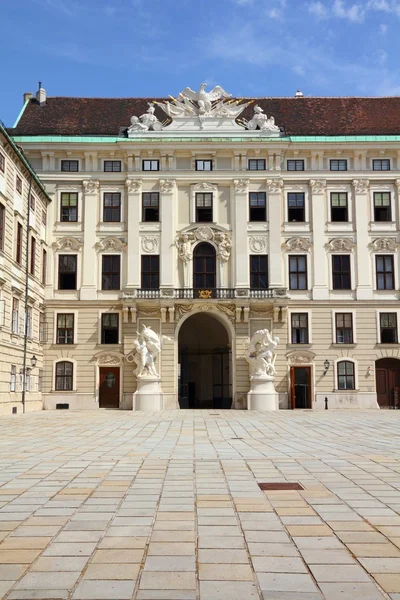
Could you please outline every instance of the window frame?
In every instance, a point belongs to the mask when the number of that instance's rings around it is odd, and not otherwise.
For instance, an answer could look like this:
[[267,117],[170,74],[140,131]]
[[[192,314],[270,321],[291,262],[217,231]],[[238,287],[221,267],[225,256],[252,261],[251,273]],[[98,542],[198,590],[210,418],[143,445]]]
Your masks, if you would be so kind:
[[[306,201],[305,192],[287,192],[287,223],[306,223]],[[302,211],[303,218],[301,220],[297,219],[290,219],[290,210],[298,211]],[[294,207],[290,207],[289,202],[290,204],[291,196],[294,196],[295,201],[302,200],[303,206],[299,208],[297,205]]]
[[[250,158],[252,159],[248,159],[248,170],[251,171],[265,171],[266,169],[266,159]],[[256,163],[256,164],[255,168],[252,168],[251,163]],[[259,167],[259,163],[261,163],[262,167]]]
[[[249,222],[267,222],[267,201],[266,192],[261,191],[255,192],[254,191],[248,193]],[[257,204],[252,206],[251,201],[254,200],[258,203]],[[257,210],[260,214],[260,217],[257,217]],[[263,205],[258,202],[263,201]]]
[[[108,159],[103,161],[103,172],[110,173],[118,172],[122,172],[122,161],[120,160],[110,160]],[[111,164],[111,169],[107,169],[107,165]],[[117,166],[120,168],[115,168],[113,167]]]
[[[352,290],[352,265],[351,254],[333,253],[331,256],[331,266],[332,290],[337,291],[347,291]],[[334,264],[337,259],[340,259],[341,267],[339,270],[335,271]],[[348,261],[348,270],[343,270],[342,262],[345,257]],[[349,283],[348,287],[344,287],[344,278],[349,276]],[[340,286],[336,285],[337,279],[334,278],[339,278]]]
[[[102,312],[100,315],[100,339],[99,343],[102,345],[117,345],[121,343],[121,334],[120,330],[121,324],[121,317],[120,312]],[[105,325],[104,322],[108,317],[116,317],[117,322],[116,327],[112,326],[111,324]],[[116,332],[116,341],[106,341],[107,332],[112,332]]]
[[[309,312],[301,311],[290,311],[290,340],[289,344],[297,346],[300,345],[310,345],[310,323],[309,325],[310,317]],[[294,331],[299,330],[299,338],[303,337],[301,333],[305,331],[305,341],[294,341]],[[294,317],[299,317],[299,327],[294,327],[293,321]],[[302,328],[301,323],[302,317],[305,317],[306,324]]]
[[0,173],[6,174],[5,173],[6,159],[5,155],[1,152],[0,153]]
[[[58,265],[58,284],[57,291],[76,291],[78,288],[78,254],[58,254],[57,267]],[[75,258],[75,271],[68,271],[62,272],[60,268],[61,264],[61,259],[65,257],[71,258]],[[75,287],[69,287],[65,288],[60,286],[61,280],[61,276],[69,274],[69,273],[74,274],[75,278]]]
[[18,221],[17,222],[17,226],[16,245],[16,251],[15,258],[16,262],[20,265],[22,264],[23,250],[23,228],[22,224]]
[[11,394],[16,392],[17,384],[17,365],[10,364],[10,390]]
[[[330,192],[330,223],[349,223],[349,201],[348,192],[338,192],[332,191],[334,192]],[[345,219],[341,219],[333,218],[334,210],[343,210],[345,214]],[[340,203],[341,196],[345,196],[345,203],[344,207],[339,204],[338,206],[333,206],[334,195],[338,197],[337,199]]]
[[6,226],[6,208],[4,204],[0,202],[0,252],[4,251],[5,246]]
[[[329,164],[329,169],[330,171],[339,172],[343,172],[348,171],[348,160],[346,159],[330,159]],[[337,168],[333,168],[333,167],[336,162],[337,164]],[[340,166],[342,163],[345,168],[341,168]]]
[[[209,172],[213,171],[213,160],[211,159],[195,159],[195,170],[198,171],[202,171]],[[209,164],[210,168],[204,168],[204,164]],[[200,168],[200,165],[202,165],[202,168]]]
[[[355,391],[357,388],[357,373],[356,362],[348,357],[342,357],[335,361],[335,383],[337,391]],[[343,363],[347,365],[352,364],[352,372],[347,374],[347,366],[345,368],[345,373],[340,375],[339,371],[340,369],[339,365]],[[346,380],[346,384],[344,387],[340,385],[340,377],[344,377]],[[347,385],[347,379],[351,377],[353,379],[351,387]]]
[[[140,263],[141,285],[141,289],[146,290],[158,290],[160,286],[160,254],[142,254]],[[150,269],[144,268],[144,264],[146,261],[148,258],[150,266]],[[145,285],[145,278],[148,277],[150,281],[151,285]],[[153,268],[152,262],[154,262],[156,268]],[[154,259],[154,261],[151,260]]]
[[17,193],[21,196],[22,196],[23,190],[23,184],[22,177],[21,177],[17,174],[16,173],[15,185],[15,189]]
[[[122,265],[121,254],[101,254],[101,291],[119,291],[121,288],[121,269]],[[105,264],[106,260],[110,260],[111,270],[105,270]],[[118,265],[118,269],[114,269],[114,265]],[[107,283],[107,278],[111,278],[109,283]]]
[[[304,171],[305,169],[305,163],[304,159],[287,159],[287,171],[293,172],[294,171]],[[294,163],[294,167],[296,168],[291,168],[289,165],[289,163]],[[302,168],[297,168],[298,164],[299,162],[301,167]]]
[[47,252],[43,247],[42,252],[42,266],[41,277],[41,281],[43,285],[46,285],[47,281]]
[[[308,254],[288,254],[288,286],[290,290],[295,291],[308,291],[309,288],[308,283]],[[300,271],[298,269],[298,263],[300,258],[305,260],[305,269]],[[299,287],[299,277],[305,276],[305,287]],[[297,265],[297,269],[291,272],[291,263],[293,259],[296,259]],[[291,278],[292,275],[297,278],[297,286],[292,288],[292,283]]]
[[[214,214],[214,196],[213,192],[195,192],[195,223],[212,223]],[[205,204],[201,205],[197,204],[202,200],[204,202],[210,199],[211,201],[210,206],[206,206]],[[199,218],[205,215],[209,215],[211,218]]]
[[34,194],[31,193],[29,197],[29,208],[32,213],[36,212],[35,211],[36,205],[36,200]]
[[[269,275],[268,254],[250,254],[249,257],[250,290],[264,290],[269,288]],[[265,269],[262,268],[263,265],[258,264],[258,269],[253,269],[253,259],[255,263],[255,259],[258,259],[258,263],[265,262]],[[259,285],[263,278],[265,279],[265,285]],[[258,285],[253,285],[254,281],[258,281]]]
[[[55,315],[55,345],[75,345],[75,322],[76,316],[75,312],[56,312]],[[67,327],[66,317],[72,317],[72,327]],[[65,323],[63,327],[59,326],[59,318],[64,318]],[[65,341],[60,341],[61,337],[61,332],[64,332],[63,335]]]
[[[54,375],[54,391],[59,392],[70,392],[75,390],[76,365],[75,361],[71,360],[59,360],[55,362]],[[65,367],[64,370],[64,374],[58,375],[58,367],[61,365],[67,365],[71,365],[71,374],[65,374]],[[59,388],[58,382],[61,377],[65,381],[70,380],[70,387],[65,385]]]
[[[79,196],[78,192],[60,192],[60,222],[65,223],[78,222],[78,214]],[[64,206],[63,205],[63,196],[68,196],[68,200],[69,204]],[[71,203],[71,196],[74,196],[73,200],[76,200],[76,204],[71,206],[70,201]],[[65,214],[69,217],[64,219],[63,210],[68,210],[68,213]],[[70,218],[72,212],[75,208],[75,218]]]
[[[154,171],[152,172],[160,171],[160,163],[159,159],[142,159],[142,171],[149,172]],[[148,168],[146,168],[146,163],[149,163]]]
[[[377,343],[387,345],[393,346],[399,343],[399,310],[377,310]],[[395,336],[395,341],[392,342],[388,341],[382,341],[382,315],[394,315],[395,319],[395,327],[386,327],[383,329],[389,329],[394,330]]]
[[[61,159],[60,164],[60,171],[63,172],[79,172],[80,170],[79,160],[77,159]],[[76,169],[74,168],[71,169],[71,164],[76,165]],[[68,168],[66,168],[67,166],[68,164]]]
[[[121,223],[122,213],[122,199],[121,192],[103,192],[103,208],[102,223]],[[118,205],[111,204],[110,206],[106,206],[106,200],[110,200],[112,202],[118,198]],[[118,219],[110,218],[105,218],[109,213],[112,218],[116,212]]]
[[[392,291],[396,289],[395,272],[395,258],[393,254],[375,254],[375,282],[377,291]],[[384,267],[386,266],[386,259],[390,259],[391,270],[387,271],[386,268],[382,270],[378,270],[378,262],[383,259]],[[379,281],[379,276],[383,276],[384,286],[380,288]],[[387,277],[391,278],[391,285],[389,288],[387,285]]]
[[19,335],[20,331],[19,330],[19,317],[20,299],[13,295],[12,299],[11,322],[11,334],[14,335]]
[[[334,344],[343,345],[355,345],[355,316],[353,311],[333,311],[333,336]],[[351,341],[339,341],[338,336],[338,330],[350,331],[351,337]],[[345,317],[350,317],[351,327],[346,327],[345,319],[343,319],[343,327],[339,326],[338,321],[338,316]],[[345,338],[345,334],[343,334],[343,339]]]
[[[393,222],[392,193],[387,191],[373,191],[373,223],[389,223]],[[377,205],[376,202],[378,195],[381,195],[381,201],[384,201],[384,197],[388,196],[389,200],[389,205]],[[388,214],[388,218],[386,219],[376,218],[379,213],[377,213],[377,210],[386,210]],[[387,208],[383,207],[387,206]]]
[[33,276],[35,276],[36,266],[36,241],[35,237],[31,234],[30,243],[30,252],[29,269],[29,273]]
[[[142,192],[142,222],[160,222],[160,196],[159,192]],[[153,210],[158,218],[148,218],[147,212]],[[148,195],[150,203],[150,206],[145,206],[145,202]],[[157,205],[152,205],[153,200],[157,200]]]
[[[390,171],[391,169],[391,159],[389,158],[386,158],[382,159],[372,159],[372,170],[375,171]],[[388,164],[388,168],[383,168],[383,163],[387,163]],[[379,163],[381,168],[377,168]]]

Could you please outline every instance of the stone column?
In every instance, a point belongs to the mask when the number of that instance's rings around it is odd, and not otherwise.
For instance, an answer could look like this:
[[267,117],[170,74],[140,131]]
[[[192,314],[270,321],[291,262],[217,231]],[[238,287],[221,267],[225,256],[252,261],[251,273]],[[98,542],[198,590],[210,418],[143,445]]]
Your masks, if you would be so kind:
[[95,255],[96,229],[98,218],[98,196],[100,184],[99,181],[89,180],[83,180],[84,193],[83,198],[83,223],[84,241],[81,268],[81,279],[80,300],[91,300],[97,298],[97,269],[95,263]]
[[325,234],[326,212],[325,208],[326,204],[326,180],[322,179],[310,180],[309,184],[311,189],[309,212],[311,214],[313,242],[312,267],[311,271],[313,275],[311,282],[312,288],[312,298],[316,300],[329,298],[329,294],[328,279],[326,269],[326,252],[324,247],[325,241]]
[[281,238],[282,216],[282,192],[284,185],[282,179],[268,179],[266,183],[268,194],[268,202],[267,217],[269,224],[269,245],[268,249],[269,275],[269,287],[274,288],[283,287],[283,276],[282,261]]
[[371,268],[370,264],[369,239],[368,233],[369,229],[370,212],[369,207],[369,180],[363,179],[358,180],[353,180],[352,184],[354,189],[354,211],[353,220],[357,234],[356,260],[357,268],[357,299],[361,300],[372,299],[373,297]]
[[160,288],[169,289],[173,289],[175,282],[175,275],[177,268],[177,260],[175,240],[176,230],[175,222],[176,182],[174,179],[159,179],[160,201],[160,220],[162,224],[160,251]]
[[127,178],[125,182],[127,193],[127,224],[128,238],[127,261],[127,271],[126,288],[134,289],[140,288],[140,262],[139,227],[141,220],[141,200],[142,180],[138,179],[131,179]]
[[248,220],[248,207],[249,179],[235,179],[233,183],[234,187],[234,212],[233,235],[233,245],[234,249],[231,259],[233,263],[234,274],[232,283],[234,288],[249,288],[249,258],[246,227]]

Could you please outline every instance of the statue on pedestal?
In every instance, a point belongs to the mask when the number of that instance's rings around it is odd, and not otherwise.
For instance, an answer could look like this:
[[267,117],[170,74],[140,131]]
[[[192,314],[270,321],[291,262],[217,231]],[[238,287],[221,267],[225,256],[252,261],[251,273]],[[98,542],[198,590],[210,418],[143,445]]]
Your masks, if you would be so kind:
[[250,367],[250,377],[265,378],[266,376],[274,378],[276,372],[275,368],[276,350],[279,340],[278,336],[272,337],[268,329],[264,329],[262,330],[258,330],[251,338],[247,353],[246,359]]
[[171,340],[166,336],[158,336],[150,327],[143,325],[143,329],[141,333],[137,332],[138,337],[134,342],[134,353],[128,359],[129,362],[135,362],[137,366],[134,373],[138,379],[145,377],[159,378],[155,365],[155,358],[161,351],[164,342]]

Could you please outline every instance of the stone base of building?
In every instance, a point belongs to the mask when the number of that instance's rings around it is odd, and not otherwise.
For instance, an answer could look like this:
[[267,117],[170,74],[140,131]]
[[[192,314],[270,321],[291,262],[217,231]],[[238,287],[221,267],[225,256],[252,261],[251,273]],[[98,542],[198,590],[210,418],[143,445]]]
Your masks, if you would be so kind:
[[[22,403],[22,400],[15,400],[11,399],[11,400],[0,403],[0,416],[7,415],[18,414],[22,414],[24,411]],[[25,413],[30,412],[34,412],[43,410],[42,400],[27,400],[25,404]]]
[[87,410],[98,409],[99,405],[94,394],[83,394],[75,393],[67,394],[69,393],[61,394],[53,393],[51,394],[43,394],[43,408],[46,410],[53,410],[59,408],[67,408],[71,410]]
[[313,410],[325,410],[325,398],[328,398],[328,409],[380,409],[379,405],[377,401],[377,395],[375,392],[367,393],[360,393],[354,394],[344,392],[336,393],[316,393],[312,405]]

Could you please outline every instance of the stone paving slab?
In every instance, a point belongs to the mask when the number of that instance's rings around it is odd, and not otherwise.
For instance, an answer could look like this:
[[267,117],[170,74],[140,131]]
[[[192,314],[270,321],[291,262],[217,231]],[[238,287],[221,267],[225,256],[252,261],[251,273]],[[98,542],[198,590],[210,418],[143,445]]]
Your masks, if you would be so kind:
[[[84,412],[44,412],[1,418],[0,432],[0,600],[400,600],[400,442],[396,411],[281,411],[273,414],[256,411],[169,411],[150,413],[100,410]],[[304,490],[260,490],[259,482],[299,482]]]

